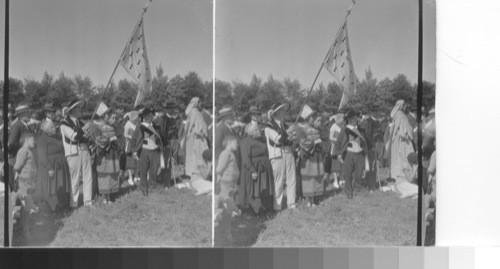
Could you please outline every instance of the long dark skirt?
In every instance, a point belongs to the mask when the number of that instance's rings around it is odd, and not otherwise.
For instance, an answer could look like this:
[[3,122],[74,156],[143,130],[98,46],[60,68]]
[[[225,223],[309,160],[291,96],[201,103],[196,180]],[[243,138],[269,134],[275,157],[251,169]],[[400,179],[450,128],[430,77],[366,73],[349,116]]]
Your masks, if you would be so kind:
[[70,177],[69,168],[65,156],[61,154],[51,155],[47,156],[49,163],[54,170],[54,176],[49,178],[49,167],[41,166],[38,169],[34,198],[41,202],[46,201],[53,211],[57,209],[57,207],[67,207],[69,206],[70,182]]
[[252,162],[258,169],[256,181],[252,179],[251,172],[244,169],[241,171],[240,182],[235,198],[236,205],[242,208],[248,208],[250,205],[256,214],[257,213],[262,210],[268,210],[273,208],[274,188],[273,170],[269,160],[267,157],[259,157],[252,159]]
[[98,183],[99,194],[107,194],[118,193],[120,186],[120,181],[118,176],[120,171],[119,158],[118,154],[115,150],[111,149],[105,156],[101,157],[97,164],[96,168]]

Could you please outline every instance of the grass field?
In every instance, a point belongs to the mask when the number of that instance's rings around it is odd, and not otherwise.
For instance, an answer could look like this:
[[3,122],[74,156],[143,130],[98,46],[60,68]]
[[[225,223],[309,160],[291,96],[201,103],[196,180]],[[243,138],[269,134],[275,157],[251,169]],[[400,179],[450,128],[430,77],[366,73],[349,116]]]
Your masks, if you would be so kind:
[[243,216],[234,219],[232,225],[234,245],[262,247],[307,246],[316,246],[320,247],[333,246],[412,246],[416,245],[417,201],[408,199],[400,199],[397,194],[380,192],[376,191],[372,193],[364,192],[359,193],[351,200],[347,199],[345,195],[341,194],[336,195],[324,201],[319,206],[308,208],[301,204],[296,210],[285,210],[275,216],[267,215],[255,217]]
[[127,190],[111,204],[104,204],[99,201],[94,207],[81,207],[71,213],[59,211],[55,213],[45,212],[33,215],[30,220],[31,239],[23,236],[19,226],[14,227],[19,236],[15,236],[13,240],[15,246],[83,247],[124,246],[136,247],[147,246],[192,247],[211,247],[211,196],[195,196],[193,192],[185,189],[181,190],[157,188],[150,191],[149,196],[145,197],[137,190]]
[[160,246],[183,247],[211,247],[211,196],[196,197],[193,193],[187,190],[177,190],[172,188],[168,190],[155,190],[150,192],[149,196],[145,197],[138,191],[134,191],[119,198],[112,204],[100,204],[93,208],[83,207],[72,213],[72,215],[62,220],[62,226],[50,246],[58,247],[63,246],[76,246],[80,247],[99,246]]

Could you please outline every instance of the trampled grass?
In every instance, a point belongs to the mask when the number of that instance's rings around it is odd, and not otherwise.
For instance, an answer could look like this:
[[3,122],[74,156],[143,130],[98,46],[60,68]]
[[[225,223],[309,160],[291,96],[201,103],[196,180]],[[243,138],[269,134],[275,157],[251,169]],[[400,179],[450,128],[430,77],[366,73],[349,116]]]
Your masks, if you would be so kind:
[[195,196],[190,190],[177,190],[172,188],[167,190],[154,190],[145,198],[140,191],[134,191],[124,195],[111,204],[98,204],[95,208],[83,207],[72,213],[69,217],[62,219],[62,225],[50,247],[64,247],[68,246],[79,247],[102,246],[132,246],[136,247],[145,246],[191,247],[211,247],[211,196]]
[[254,247],[315,246],[321,247],[332,246],[416,246],[417,224],[417,200],[401,199],[394,193],[385,193],[376,191],[372,193],[366,192],[356,193],[353,199],[349,199],[343,194],[336,195],[324,201],[316,207],[306,207],[302,204],[296,209],[285,210],[264,223],[265,227],[258,236]]

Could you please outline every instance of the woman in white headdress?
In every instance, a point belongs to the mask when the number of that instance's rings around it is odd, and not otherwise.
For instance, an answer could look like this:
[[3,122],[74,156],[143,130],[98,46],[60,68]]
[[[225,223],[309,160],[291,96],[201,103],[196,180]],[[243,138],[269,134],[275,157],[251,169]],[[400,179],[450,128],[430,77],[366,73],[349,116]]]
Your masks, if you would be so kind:
[[390,132],[390,141],[389,145],[390,161],[390,168],[391,176],[397,183],[398,179],[406,180],[404,169],[409,166],[407,156],[412,152],[414,152],[412,144],[413,136],[413,130],[406,115],[406,105],[403,100],[398,100],[396,104],[391,112],[392,124]]
[[186,109],[185,113],[187,117],[186,123],[184,126],[184,137],[181,142],[182,149],[185,153],[185,175],[191,176],[196,173],[198,173],[198,166],[204,163],[202,152],[209,148],[207,143],[208,131],[208,127],[201,112],[201,104],[198,97],[193,97],[191,101]]

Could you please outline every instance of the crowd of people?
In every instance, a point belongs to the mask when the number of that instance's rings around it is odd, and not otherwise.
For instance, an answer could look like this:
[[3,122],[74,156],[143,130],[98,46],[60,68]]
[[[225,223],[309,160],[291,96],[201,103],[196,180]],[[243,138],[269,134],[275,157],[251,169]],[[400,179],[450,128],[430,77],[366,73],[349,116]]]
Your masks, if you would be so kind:
[[[118,109],[109,108],[104,105],[93,114],[85,113],[86,102],[82,100],[72,100],[59,110],[48,103],[41,109],[33,109],[25,104],[18,105],[13,112],[8,115],[10,121],[0,127],[9,130],[8,147],[9,160],[0,160],[9,164],[9,178],[4,178],[3,163],[1,173],[3,181],[10,185],[10,210],[12,218],[9,237],[12,243],[14,221],[21,225],[22,236],[30,239],[30,216],[34,214],[48,214],[60,211],[71,212],[79,207],[80,191],[83,197],[83,206],[93,208],[98,204],[110,204],[120,194],[136,187],[147,197],[151,188],[169,188],[177,185],[179,178],[188,179],[189,188],[195,190],[197,195],[212,193],[211,170],[211,135],[212,121],[211,104],[205,108],[198,97],[194,96],[184,112],[174,101],[166,101],[156,109],[149,106],[138,106],[128,112]],[[179,171],[179,167],[184,167],[184,171]]]
[[[402,198],[418,198],[417,124],[415,108],[411,109],[403,100],[398,100],[390,114],[379,112],[361,112],[350,108],[334,115],[313,111],[296,119],[292,118],[289,112],[291,104],[285,103],[274,104],[268,111],[261,112],[256,106],[251,106],[248,112],[238,118],[231,107],[224,107],[218,111],[214,142],[216,177],[214,213],[215,217],[215,245],[229,244],[232,240],[230,224],[232,218],[245,212],[249,214],[257,214],[265,212],[278,212],[286,208],[294,210],[301,202],[307,207],[313,207],[323,199],[342,190],[348,199],[352,199],[358,191],[369,190],[394,191]],[[427,219],[432,219],[434,215],[433,208],[435,204],[435,180],[436,166],[434,109],[430,109],[422,120],[423,140],[423,154],[424,178],[425,206],[428,210]],[[386,170],[386,177],[381,176]],[[286,195],[286,206],[284,201]]]

